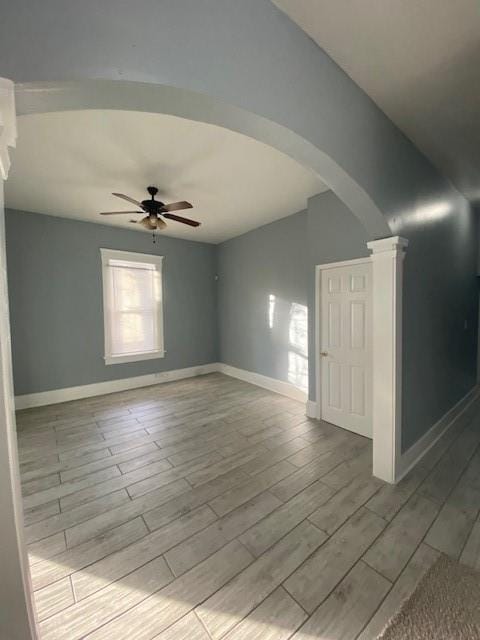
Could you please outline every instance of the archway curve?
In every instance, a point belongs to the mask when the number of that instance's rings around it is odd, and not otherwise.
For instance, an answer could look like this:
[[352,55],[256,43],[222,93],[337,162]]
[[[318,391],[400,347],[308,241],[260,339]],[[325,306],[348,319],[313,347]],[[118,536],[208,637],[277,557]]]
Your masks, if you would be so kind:
[[171,86],[128,81],[106,80],[80,80],[69,82],[43,82],[16,84],[17,116],[70,110],[107,109],[162,113],[219,126],[250,137],[270,146],[287,155],[315,172],[322,180],[345,204],[365,227],[368,237],[372,240],[392,235],[384,216],[364,189],[337,163],[327,154],[295,132],[262,116],[237,107],[202,93]]

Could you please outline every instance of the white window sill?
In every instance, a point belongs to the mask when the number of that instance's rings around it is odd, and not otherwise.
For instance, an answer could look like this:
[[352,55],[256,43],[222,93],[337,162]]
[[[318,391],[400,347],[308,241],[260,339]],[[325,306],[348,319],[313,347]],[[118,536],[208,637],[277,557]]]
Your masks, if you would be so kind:
[[150,352],[129,354],[114,356],[105,356],[104,359],[106,365],[110,365],[117,364],[140,361],[163,358],[165,355],[165,351],[156,351],[154,352]]

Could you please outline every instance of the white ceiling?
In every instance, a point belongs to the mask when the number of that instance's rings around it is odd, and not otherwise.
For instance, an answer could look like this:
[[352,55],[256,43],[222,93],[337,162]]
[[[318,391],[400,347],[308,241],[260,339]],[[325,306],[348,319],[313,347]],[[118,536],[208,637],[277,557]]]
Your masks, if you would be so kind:
[[183,238],[217,243],[305,208],[307,198],[327,189],[317,176],[287,156],[255,140],[219,127],[159,114],[118,111],[80,111],[21,116],[18,121],[18,143],[12,154],[12,169],[6,185],[6,205],[10,208],[121,226],[146,232],[128,221],[136,216],[99,216],[98,212],[135,209],[126,202],[112,196],[111,192],[121,192],[139,200],[148,198],[145,188],[151,184],[160,188],[159,198],[165,202],[188,200],[194,205],[194,209],[177,213],[201,221],[201,226],[196,229],[169,220],[164,234]]
[[309,34],[347,73],[462,192],[473,200],[480,200],[480,2],[474,0],[272,0]]

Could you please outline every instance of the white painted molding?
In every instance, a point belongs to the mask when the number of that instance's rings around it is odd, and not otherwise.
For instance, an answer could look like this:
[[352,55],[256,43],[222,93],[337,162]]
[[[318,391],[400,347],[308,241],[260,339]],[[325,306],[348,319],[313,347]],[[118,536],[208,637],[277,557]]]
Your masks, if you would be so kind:
[[107,381],[97,383],[16,396],[15,401],[16,410],[26,409],[118,392],[126,390],[150,386],[182,379],[218,372],[247,382],[304,403],[307,403],[307,394],[291,384],[256,373],[244,370],[222,363],[209,363],[209,364],[174,370],[130,378]]
[[313,419],[320,419],[320,416],[319,407],[317,403],[313,401],[308,400],[306,404],[306,416]]
[[4,78],[0,78],[0,179],[6,180],[9,172],[10,166],[9,147],[14,147],[16,142],[17,135],[14,93],[14,85],[12,81]]
[[307,402],[307,394],[300,389],[289,383],[256,373],[234,367],[220,362],[218,366],[218,371],[224,374],[244,381],[288,397],[294,400],[305,403]]
[[394,252],[405,251],[409,244],[408,240],[399,236],[391,236],[393,237],[388,237],[377,240],[367,242],[367,246],[372,254],[376,254],[386,252]]
[[397,481],[399,463],[401,454],[402,400],[402,319],[403,284],[403,262],[408,240],[396,236],[368,242],[367,246],[371,253],[373,284],[372,312],[373,336],[373,475],[392,484]]
[[3,182],[7,179],[10,167],[9,148],[15,146],[16,136],[16,118],[14,98],[14,84],[9,80],[0,78],[0,514],[2,525],[0,552],[0,573],[2,580],[0,595],[2,610],[0,617],[0,638],[37,639],[33,594],[24,534],[23,508],[21,492],[14,406],[11,352],[11,343],[7,278],[6,249]]
[[348,260],[333,262],[316,265],[316,270],[319,271],[348,266],[363,264],[371,262],[369,257],[360,258]]
[[101,382],[97,383],[18,396],[15,399],[15,406],[17,410],[42,406],[113,393],[183,379],[215,372],[219,370],[218,362],[209,364],[174,370],[130,378]]
[[399,482],[413,467],[417,465],[433,446],[450,431],[457,426],[460,420],[469,418],[470,412],[475,408],[475,404],[480,398],[480,387],[476,386],[450,409],[416,442],[405,452],[401,455],[399,463],[397,467],[397,474],[396,481]]

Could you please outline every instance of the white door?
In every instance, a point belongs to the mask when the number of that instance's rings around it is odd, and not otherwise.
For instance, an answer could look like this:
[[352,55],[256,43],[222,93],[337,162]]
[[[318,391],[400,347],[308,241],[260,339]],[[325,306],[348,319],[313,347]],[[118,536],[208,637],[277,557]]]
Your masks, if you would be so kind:
[[372,356],[371,311],[372,272],[370,262],[353,263],[349,265],[322,269],[321,274],[321,418],[326,421],[368,437],[372,438]]

